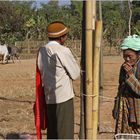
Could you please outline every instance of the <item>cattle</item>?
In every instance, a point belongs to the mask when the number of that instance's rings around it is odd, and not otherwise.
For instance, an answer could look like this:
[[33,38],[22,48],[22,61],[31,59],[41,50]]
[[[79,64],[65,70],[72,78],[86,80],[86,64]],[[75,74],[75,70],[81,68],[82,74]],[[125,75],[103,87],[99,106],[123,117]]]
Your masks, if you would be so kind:
[[8,48],[9,56],[10,56],[9,59],[11,59],[14,64],[14,62],[15,58],[20,61],[20,54],[22,49],[17,47],[13,45],[8,45],[7,48]]
[[8,49],[6,44],[0,44],[0,53],[2,61],[2,63],[8,63],[9,54]]

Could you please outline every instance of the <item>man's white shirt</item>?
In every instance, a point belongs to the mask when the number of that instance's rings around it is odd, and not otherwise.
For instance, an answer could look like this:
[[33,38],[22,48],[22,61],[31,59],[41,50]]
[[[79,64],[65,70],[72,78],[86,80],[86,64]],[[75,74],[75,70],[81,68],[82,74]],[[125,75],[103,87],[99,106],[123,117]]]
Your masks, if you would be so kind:
[[79,77],[80,73],[80,69],[76,61],[69,48],[59,44],[59,43],[55,41],[51,41],[43,47],[40,48],[38,55],[38,66],[41,73],[42,83],[44,87],[46,102],[48,104],[52,104],[61,103],[66,101],[74,97],[74,93],[73,89],[72,80],[76,80]]

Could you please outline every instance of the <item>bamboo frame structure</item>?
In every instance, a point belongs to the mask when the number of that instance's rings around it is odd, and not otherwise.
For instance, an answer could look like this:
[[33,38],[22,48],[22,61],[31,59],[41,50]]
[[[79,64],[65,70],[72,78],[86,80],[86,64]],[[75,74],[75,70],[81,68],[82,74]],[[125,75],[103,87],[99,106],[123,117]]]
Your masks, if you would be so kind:
[[[103,47],[101,44],[100,49],[100,64],[99,68],[100,66],[99,73],[99,95],[102,96],[103,96],[103,83],[104,79],[103,68]],[[98,4],[99,9],[98,14],[99,12],[99,18],[98,16],[99,20],[103,21],[102,20],[102,0],[99,0],[99,6]],[[99,131],[98,129],[99,133],[101,131],[100,126],[101,120],[100,111],[100,107],[99,109],[99,116],[98,114],[99,122],[98,120],[99,124]],[[99,106],[102,101],[102,98],[99,98]],[[102,42],[101,43],[102,45]]]
[[85,40],[86,46],[86,105],[85,109],[86,115],[86,139],[92,139],[92,95],[91,97],[92,93],[92,86],[93,82],[92,77],[92,56],[93,56],[92,54],[93,50],[92,45],[93,47],[92,32],[93,28],[92,21],[92,2],[94,1],[86,1],[86,7],[85,5],[86,11],[86,36]]
[[98,122],[99,106],[99,76],[100,60],[100,50],[102,35],[102,21],[96,21],[95,36],[94,52],[93,59],[94,63],[93,64],[93,79],[94,83],[93,88],[93,116],[92,114],[93,118],[93,137],[91,138],[96,139],[97,139]]
[[85,139],[86,135],[85,137],[86,134],[85,133],[85,96],[82,96],[86,94],[85,87],[86,89],[85,82],[85,49],[86,51],[85,42],[85,22],[86,24],[85,17],[86,16],[85,9],[85,3],[87,2],[83,1],[83,8],[82,15],[83,13],[82,26],[82,42],[81,57],[81,67],[82,71],[80,83],[80,90],[81,94],[80,103],[81,107],[80,108],[80,126],[79,139]]
[[[100,95],[103,95],[103,78],[104,80],[103,73],[103,50],[102,46],[100,46],[101,50],[100,48],[100,71],[99,75],[100,83],[99,81],[100,87]],[[102,4],[101,0],[99,0],[99,12],[98,10],[99,14],[99,20],[103,21],[102,20]]]

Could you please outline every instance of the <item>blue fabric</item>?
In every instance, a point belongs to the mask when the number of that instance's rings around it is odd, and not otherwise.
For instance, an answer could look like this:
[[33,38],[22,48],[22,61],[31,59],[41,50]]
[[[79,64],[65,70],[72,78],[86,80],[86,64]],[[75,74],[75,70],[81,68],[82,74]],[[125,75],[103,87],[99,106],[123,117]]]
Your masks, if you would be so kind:
[[126,38],[124,40],[120,47],[121,47],[122,50],[131,49],[135,51],[139,51],[140,49],[140,36],[133,34],[135,35],[129,36]]

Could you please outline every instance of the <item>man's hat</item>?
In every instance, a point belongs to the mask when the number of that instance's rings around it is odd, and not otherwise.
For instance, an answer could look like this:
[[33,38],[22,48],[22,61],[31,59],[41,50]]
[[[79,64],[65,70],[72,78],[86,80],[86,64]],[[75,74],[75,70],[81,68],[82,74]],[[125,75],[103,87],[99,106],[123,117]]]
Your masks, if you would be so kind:
[[50,23],[47,28],[48,36],[48,37],[52,38],[56,38],[64,35],[68,33],[69,31],[69,30],[64,24],[64,23],[57,21],[56,22]]

